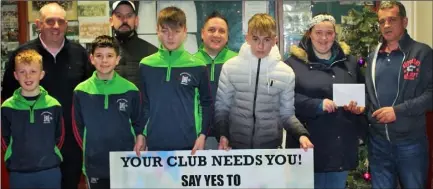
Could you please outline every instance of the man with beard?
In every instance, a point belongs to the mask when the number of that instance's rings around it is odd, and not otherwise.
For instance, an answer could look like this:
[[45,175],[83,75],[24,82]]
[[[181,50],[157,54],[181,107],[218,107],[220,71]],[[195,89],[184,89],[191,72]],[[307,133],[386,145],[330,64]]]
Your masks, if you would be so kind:
[[115,1],[112,6],[112,15],[110,18],[110,22],[115,34],[115,37],[118,41],[120,45],[120,53],[121,59],[115,70],[118,74],[132,82],[137,86],[139,86],[139,63],[141,59],[147,56],[157,52],[158,49],[153,45],[138,37],[136,30],[139,22],[139,19],[137,15],[137,10],[134,3],[131,1]]

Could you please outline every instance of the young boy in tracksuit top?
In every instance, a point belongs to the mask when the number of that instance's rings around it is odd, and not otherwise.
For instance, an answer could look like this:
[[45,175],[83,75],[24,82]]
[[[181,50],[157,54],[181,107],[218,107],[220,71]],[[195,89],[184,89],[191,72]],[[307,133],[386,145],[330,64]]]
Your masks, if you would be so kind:
[[90,58],[96,70],[91,77],[77,86],[74,91],[73,98],[73,127],[75,136],[77,141],[83,150],[83,172],[87,178],[89,188],[110,188],[109,152],[114,151],[136,151],[138,157],[145,148],[144,138],[142,134],[144,129],[145,123],[143,120],[142,107],[139,90],[135,85],[119,75],[114,70],[115,66],[119,63],[119,46],[115,40],[109,36],[100,36],[93,40]]
[[186,51],[182,44],[186,36],[186,20],[185,13],[180,9],[176,7],[168,7],[163,9],[159,12],[157,24],[157,31],[158,37],[162,45],[157,53],[142,59],[140,66],[141,84],[140,88],[143,96],[145,108],[146,130],[146,135],[148,150],[153,151],[186,150],[192,150],[193,155],[196,150],[203,150],[211,116],[211,107],[212,101],[210,92],[209,81],[206,66],[203,62]]
[[60,150],[63,144],[64,136],[64,130],[61,106],[58,101],[49,95],[39,83],[45,74],[42,67],[42,56],[34,50],[23,50],[15,56],[15,68],[14,75],[21,87],[16,90],[13,95],[2,104],[1,109],[2,149],[6,150],[4,159],[9,172],[10,188],[60,188],[61,184],[61,174],[59,166],[63,159]]
[[[218,12],[215,11],[206,18],[203,27],[201,31],[201,37],[203,42],[198,51],[198,52],[193,55],[205,62],[209,72],[209,76],[211,89],[212,99],[215,99],[218,86],[219,78],[222,66],[226,61],[238,54],[227,47],[229,29],[228,27],[228,23],[225,17]],[[205,149],[218,149],[218,143],[215,128],[212,120],[209,130],[210,130],[206,142]]]

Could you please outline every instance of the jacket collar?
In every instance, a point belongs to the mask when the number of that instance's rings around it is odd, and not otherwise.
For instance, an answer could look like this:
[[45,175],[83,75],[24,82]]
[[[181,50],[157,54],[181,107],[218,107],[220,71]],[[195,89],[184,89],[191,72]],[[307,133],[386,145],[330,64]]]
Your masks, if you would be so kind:
[[[29,106],[33,105],[35,103],[31,103],[24,98],[21,94],[22,87],[21,89],[21,87],[17,89],[16,89],[13,94],[13,98],[19,101],[23,102]],[[39,96],[41,96],[37,99],[39,99],[44,96],[48,94],[48,92],[41,86],[39,86],[40,90]]]
[[113,76],[111,80],[102,80],[97,77],[97,71],[94,71],[91,77],[91,79],[97,86],[102,85],[111,84],[115,81],[117,76],[117,72],[115,70]]
[[[40,37],[39,36],[35,39],[34,40],[36,45],[38,45],[38,46],[51,54],[44,46],[43,42],[42,42]],[[58,53],[59,53],[63,50],[61,49],[67,48],[70,43],[70,42],[66,37],[65,35],[63,45],[59,51]]]
[[161,44],[159,49],[158,51],[162,57],[170,58],[170,59],[174,60],[180,57],[185,51],[184,44],[181,45],[181,46],[174,50],[169,51]]
[[[227,45],[225,46],[224,46],[214,59],[214,62],[219,62],[224,61],[224,58],[229,49],[228,49]],[[211,56],[205,51],[205,49],[204,44],[201,44],[199,48],[199,51],[203,56],[206,60],[206,64],[209,64],[212,60]]]
[[124,39],[119,37],[115,35],[114,35],[116,40],[121,44],[126,43],[139,37],[138,36],[138,35],[136,31],[134,30],[130,36],[125,38]]
[[[399,47],[403,52],[407,53],[412,48],[412,44],[414,41],[410,36],[405,28],[405,31],[400,39],[398,43],[399,43]],[[382,35],[380,37],[380,41],[382,42],[382,46],[386,45],[386,42]]]
[[[251,47],[246,41],[241,47],[239,51],[239,56],[246,60],[250,60],[253,65],[253,67],[257,65],[258,59],[252,52],[251,49]],[[281,56],[278,49],[277,45],[274,45],[271,50],[268,56],[261,58],[261,64],[265,64],[263,65],[278,63],[280,60],[281,62]]]

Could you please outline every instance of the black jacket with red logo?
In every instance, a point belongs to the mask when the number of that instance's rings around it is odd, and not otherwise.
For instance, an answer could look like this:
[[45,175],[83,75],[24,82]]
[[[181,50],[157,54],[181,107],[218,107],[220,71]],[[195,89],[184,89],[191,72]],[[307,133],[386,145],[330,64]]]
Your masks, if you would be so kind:
[[386,124],[379,124],[376,119],[372,117],[373,112],[381,108],[379,101],[378,103],[375,81],[376,78],[375,73],[377,55],[383,44],[380,43],[374,52],[369,56],[368,65],[365,77],[366,77],[367,105],[366,113],[370,123],[370,133],[373,135],[378,135],[390,141],[397,140],[413,139],[421,137],[425,137],[426,122],[425,113],[433,109],[433,101],[432,62],[433,51],[428,45],[415,41],[405,32],[399,43],[399,47],[404,55],[403,62],[394,62],[402,65],[398,77],[398,85],[397,94],[393,104],[394,111],[396,115],[396,121]]

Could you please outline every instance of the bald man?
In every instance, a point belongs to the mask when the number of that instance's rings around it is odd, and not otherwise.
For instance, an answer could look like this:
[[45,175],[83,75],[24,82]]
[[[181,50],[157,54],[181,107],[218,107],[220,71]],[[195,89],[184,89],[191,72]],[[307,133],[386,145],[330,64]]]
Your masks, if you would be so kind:
[[48,92],[52,96],[58,100],[62,104],[65,129],[65,141],[62,149],[63,161],[61,165],[62,179],[62,188],[77,188],[81,175],[82,157],[81,152],[74,138],[71,123],[72,94],[76,85],[89,77],[92,73],[94,68],[90,64],[87,52],[80,44],[74,43],[65,38],[65,32],[67,28],[66,12],[61,6],[56,3],[48,3],[40,9],[40,16],[35,22],[40,31],[39,37],[24,44],[12,53],[6,65],[5,73],[3,78],[1,95],[2,99],[6,99],[10,97],[15,89],[19,87],[18,83],[14,78],[13,74],[14,68],[13,63],[16,53],[23,49],[34,49],[42,55],[43,59],[43,67],[46,74],[40,83]]

